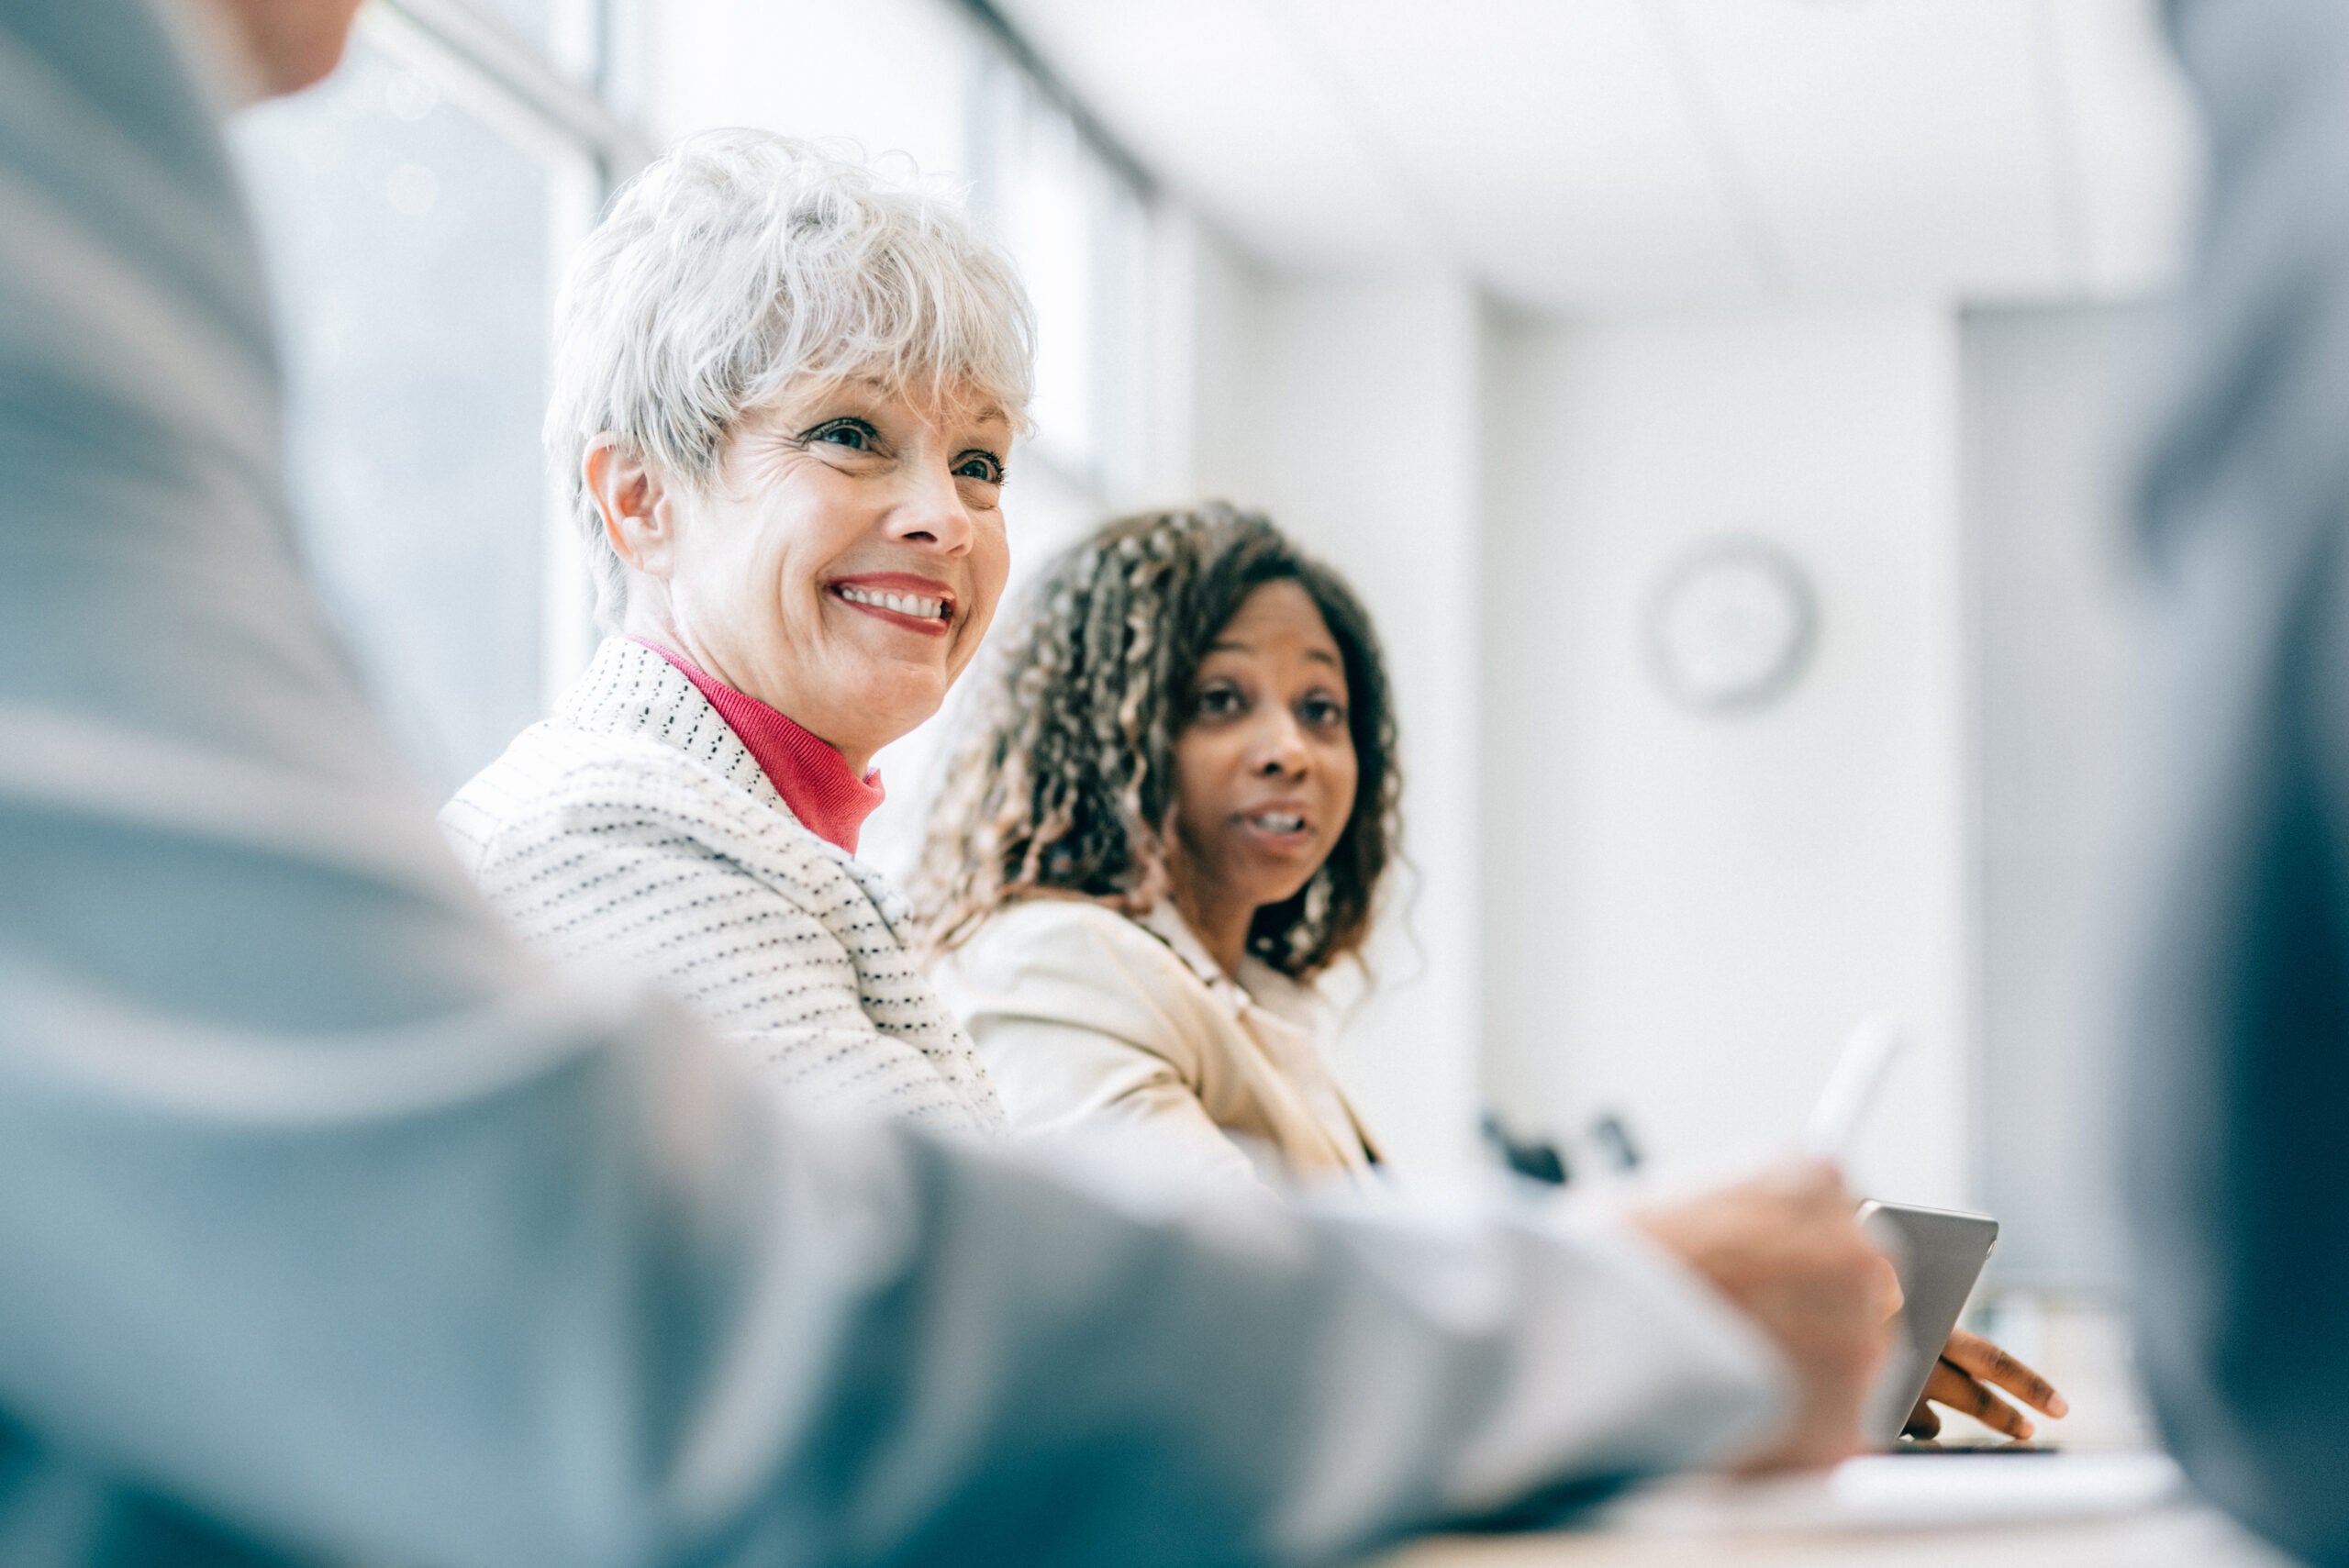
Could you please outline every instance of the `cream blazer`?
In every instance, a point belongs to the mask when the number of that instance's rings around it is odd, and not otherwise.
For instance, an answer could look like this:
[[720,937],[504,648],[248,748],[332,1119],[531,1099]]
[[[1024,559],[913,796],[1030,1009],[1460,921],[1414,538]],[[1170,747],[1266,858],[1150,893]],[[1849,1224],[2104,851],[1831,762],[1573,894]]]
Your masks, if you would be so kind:
[[1324,1008],[1317,994],[1251,957],[1235,981],[1226,976],[1183,919],[1165,903],[1139,920],[1085,899],[1033,898],[1000,910],[931,969],[933,981],[975,1045],[1018,1137],[1077,1143],[1169,1188],[1234,1189],[1345,1180],[1372,1184],[1375,1151],[1324,1062],[1319,1034]]
[[984,1070],[902,940],[907,912],[881,874],[802,826],[718,712],[657,651],[614,637],[547,720],[531,726],[450,802],[440,817],[446,836],[487,897],[546,953],[573,964],[650,979],[702,1013],[761,1075],[806,1109],[885,1117],[967,1134],[999,1135],[1006,1124]]

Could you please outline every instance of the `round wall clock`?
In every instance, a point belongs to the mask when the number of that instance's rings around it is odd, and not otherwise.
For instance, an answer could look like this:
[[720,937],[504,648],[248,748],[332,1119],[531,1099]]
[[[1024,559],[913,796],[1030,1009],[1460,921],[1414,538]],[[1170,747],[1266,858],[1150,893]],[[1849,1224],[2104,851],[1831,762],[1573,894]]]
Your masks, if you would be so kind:
[[1699,711],[1724,711],[1758,708],[1782,694],[1798,680],[1809,656],[1816,631],[1816,600],[1807,574],[1786,550],[1757,538],[1730,538],[1708,541],[1679,561],[1660,578],[1648,607],[1646,634],[1659,678],[1673,697]]

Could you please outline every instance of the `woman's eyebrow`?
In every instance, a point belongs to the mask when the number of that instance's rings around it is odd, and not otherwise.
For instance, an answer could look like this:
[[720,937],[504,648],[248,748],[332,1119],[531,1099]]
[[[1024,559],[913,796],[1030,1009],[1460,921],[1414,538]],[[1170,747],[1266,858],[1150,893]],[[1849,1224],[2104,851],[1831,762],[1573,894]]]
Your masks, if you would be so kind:
[[[1206,652],[1210,655],[1219,652],[1252,654],[1258,651],[1254,645],[1246,641],[1231,639],[1219,639],[1210,644]],[[1306,659],[1320,662],[1333,669],[1342,669],[1342,662],[1337,654],[1330,651],[1319,649],[1308,649],[1303,654]]]
[[803,411],[789,411],[775,421],[784,429],[794,432],[804,432],[845,419],[855,419],[878,428],[879,421],[874,405],[860,400],[836,397],[814,404]]

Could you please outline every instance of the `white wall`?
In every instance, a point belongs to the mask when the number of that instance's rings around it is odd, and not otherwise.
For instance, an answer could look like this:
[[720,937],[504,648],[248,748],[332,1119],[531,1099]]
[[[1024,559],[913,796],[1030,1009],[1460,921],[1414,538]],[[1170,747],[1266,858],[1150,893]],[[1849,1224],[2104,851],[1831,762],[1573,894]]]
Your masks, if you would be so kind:
[[[1918,1045],[1899,1070],[1854,1169],[1862,1189],[1931,1204],[1966,1196],[1967,922],[1955,326],[1947,312],[1920,307],[1622,320],[1587,327],[1521,324],[1496,333],[1486,383],[1486,519],[1482,584],[1484,999],[1494,1099],[1518,1124],[1567,1132],[1616,1109],[1665,1165],[1757,1158],[1790,1142],[1849,1026],[1865,1012],[1889,1006],[1909,1022]],[[1820,631],[1809,673],[1772,707],[1737,717],[1701,716],[1675,706],[1650,674],[1641,610],[1659,572],[1698,539],[1727,532],[1763,534],[1790,550],[1813,576]]]
[[1206,236],[1192,236],[1192,491],[1259,508],[1349,577],[1377,623],[1393,679],[1402,735],[1406,851],[1415,867],[1368,952],[1376,983],[1349,1011],[1333,1065],[1397,1167],[1431,1171],[1475,1161],[1481,999],[1477,984],[1477,410],[1483,322],[1475,296],[1463,286],[1276,282],[1256,276]]

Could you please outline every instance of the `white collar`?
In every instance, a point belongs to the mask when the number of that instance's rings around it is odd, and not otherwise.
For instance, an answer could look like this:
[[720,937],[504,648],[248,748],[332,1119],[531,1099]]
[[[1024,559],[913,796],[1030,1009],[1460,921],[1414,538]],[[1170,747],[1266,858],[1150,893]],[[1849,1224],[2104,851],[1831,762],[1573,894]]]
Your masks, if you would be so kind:
[[562,721],[587,733],[650,739],[685,753],[774,809],[797,821],[752,754],[724,718],[683,673],[653,650],[625,637],[609,637],[602,643],[585,673],[556,701],[555,715]]

